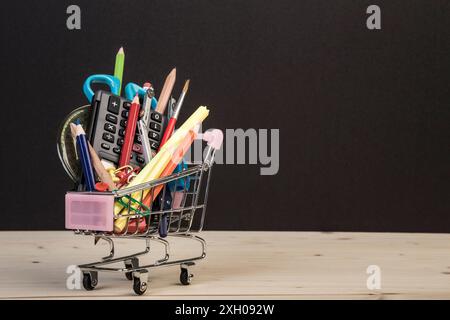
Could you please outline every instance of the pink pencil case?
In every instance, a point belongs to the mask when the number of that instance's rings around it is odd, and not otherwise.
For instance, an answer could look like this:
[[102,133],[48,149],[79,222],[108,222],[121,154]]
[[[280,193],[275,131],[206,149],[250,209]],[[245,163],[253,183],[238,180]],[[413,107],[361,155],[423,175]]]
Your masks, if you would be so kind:
[[67,192],[65,198],[65,225],[66,229],[90,230],[101,231],[113,231],[113,221],[114,197],[112,194],[91,192],[87,193],[73,192]]

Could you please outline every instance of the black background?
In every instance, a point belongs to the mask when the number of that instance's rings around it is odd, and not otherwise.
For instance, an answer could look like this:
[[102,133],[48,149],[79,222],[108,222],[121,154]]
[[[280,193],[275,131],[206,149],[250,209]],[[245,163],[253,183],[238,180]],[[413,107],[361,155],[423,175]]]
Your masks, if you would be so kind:
[[[213,175],[206,227],[210,229],[243,230],[313,230],[450,232],[449,170],[450,70],[450,6],[448,1],[351,1],[295,0],[265,1],[261,0],[93,1],[10,1],[1,3],[2,63],[1,75],[3,92],[1,177],[2,229],[64,229],[64,193],[72,185],[60,165],[55,146],[58,127],[65,116],[75,107],[86,103],[81,90],[84,79],[92,73],[113,73],[115,54],[121,45],[126,51],[124,83],[152,81],[158,91],[171,67],[177,66],[176,96],[181,89],[183,78],[191,78],[191,89],[183,107],[182,121],[199,105],[208,105],[212,112],[203,127],[232,128],[280,128],[280,170],[276,176],[260,176],[258,165],[216,165]],[[382,30],[371,31],[366,28],[366,8],[371,4],[380,5],[382,12]],[[81,30],[69,31],[66,27],[66,7],[75,3],[81,7]]]

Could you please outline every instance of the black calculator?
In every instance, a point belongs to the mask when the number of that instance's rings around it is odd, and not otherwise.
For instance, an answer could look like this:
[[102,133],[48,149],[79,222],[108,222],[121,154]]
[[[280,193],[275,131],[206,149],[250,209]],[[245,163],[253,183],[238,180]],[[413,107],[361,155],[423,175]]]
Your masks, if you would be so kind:
[[[98,90],[94,96],[91,105],[91,115],[87,132],[87,136],[93,147],[101,159],[108,160],[117,166],[118,165],[121,152],[121,148],[124,142],[125,132],[129,110],[131,105],[131,101],[103,90]],[[160,141],[163,135],[166,124],[166,118],[161,114],[152,109],[148,126],[148,137],[152,151],[156,152],[158,150]],[[141,137],[136,127],[136,132],[130,160],[130,164],[134,167],[143,167],[145,162]]]

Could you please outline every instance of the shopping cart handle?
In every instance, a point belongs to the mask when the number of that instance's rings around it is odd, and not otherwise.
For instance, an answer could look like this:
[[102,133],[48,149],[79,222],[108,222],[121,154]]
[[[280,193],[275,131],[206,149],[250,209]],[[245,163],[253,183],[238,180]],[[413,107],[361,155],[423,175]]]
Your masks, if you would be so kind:
[[202,135],[202,139],[206,142],[207,142],[207,145],[215,149],[215,150],[219,150],[221,147],[223,140],[223,133],[221,130],[217,129],[211,129],[207,131]]

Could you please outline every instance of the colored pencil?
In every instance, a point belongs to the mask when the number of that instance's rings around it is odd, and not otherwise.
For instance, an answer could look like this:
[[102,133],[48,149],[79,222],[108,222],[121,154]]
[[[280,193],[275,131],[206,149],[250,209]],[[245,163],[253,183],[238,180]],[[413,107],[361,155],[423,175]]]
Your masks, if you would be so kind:
[[95,180],[92,165],[89,154],[87,141],[86,136],[81,124],[77,124],[75,130],[78,151],[80,156],[83,175],[85,179],[86,187],[86,191],[95,191]]
[[169,74],[166,78],[164,85],[158,100],[157,105],[155,110],[161,114],[163,114],[165,110],[171,93],[176,79],[176,68],[173,68]]
[[129,164],[132,148],[134,143],[134,139],[136,131],[136,127],[140,109],[139,98],[137,94],[132,101],[131,108],[130,106],[129,114],[125,131],[124,143],[123,143],[119,161],[119,167],[125,166]]
[[123,47],[121,47],[116,55],[115,65],[114,72],[114,76],[119,79],[120,83],[118,96],[119,95],[121,94],[122,81],[123,77],[124,65],[125,56],[124,52]]
[[[105,168],[101,160],[89,141],[87,141],[90,155],[91,159],[92,165],[100,180],[108,185],[108,191],[112,191],[118,188],[112,180],[111,176]],[[74,139],[76,139],[77,133],[77,127],[78,126],[71,122],[70,126],[71,132]]]

